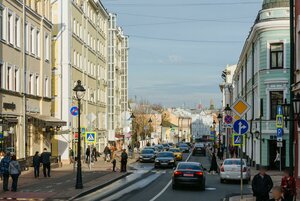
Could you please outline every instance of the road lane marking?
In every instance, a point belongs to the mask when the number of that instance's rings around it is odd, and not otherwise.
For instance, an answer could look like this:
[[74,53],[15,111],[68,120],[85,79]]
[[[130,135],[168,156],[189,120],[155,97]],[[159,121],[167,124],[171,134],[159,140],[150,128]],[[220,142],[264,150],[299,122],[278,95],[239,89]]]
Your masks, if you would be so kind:
[[[172,183],[172,178],[168,183],[157,195],[153,197],[150,201],[154,201],[162,195],[169,187]],[[185,161],[186,162],[189,160],[192,154],[192,150],[191,152]]]

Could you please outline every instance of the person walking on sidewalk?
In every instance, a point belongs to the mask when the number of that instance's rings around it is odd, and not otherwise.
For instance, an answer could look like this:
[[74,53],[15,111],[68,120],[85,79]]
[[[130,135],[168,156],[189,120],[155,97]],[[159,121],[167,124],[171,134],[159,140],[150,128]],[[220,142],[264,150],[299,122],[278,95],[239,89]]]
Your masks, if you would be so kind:
[[12,184],[11,191],[16,192],[17,190],[18,179],[20,174],[21,174],[21,168],[19,163],[16,159],[16,157],[14,154],[11,159],[11,162],[9,164],[9,174],[11,175],[12,179]]
[[3,179],[3,189],[4,191],[8,191],[9,174],[9,166],[11,159],[10,152],[7,152],[5,156],[1,161],[0,165],[0,169]]
[[214,175],[217,171],[218,167],[217,163],[217,159],[215,153],[212,153],[211,163],[211,167],[210,168],[209,173],[212,171]]
[[284,172],[284,175],[281,181],[281,187],[283,191],[285,200],[288,201],[292,201],[294,200],[294,196],[296,196],[296,182],[294,176],[293,178],[293,173],[288,169],[287,168]]
[[37,150],[33,158],[34,173],[35,178],[38,178],[39,176],[40,165],[41,159],[39,155],[39,153]]
[[121,172],[126,172],[127,170],[126,165],[127,167],[127,162],[128,156],[126,152],[126,149],[123,149],[123,151],[121,155]]
[[113,167],[113,172],[116,172],[116,155],[114,152],[112,155],[112,161],[111,162],[113,166],[112,169]]
[[253,196],[256,197],[256,201],[268,201],[269,199],[269,193],[273,187],[273,182],[270,176],[266,174],[266,168],[262,166],[260,166],[258,174],[254,176],[253,181],[252,179],[252,184]]
[[86,163],[89,163],[91,151],[90,148],[90,146],[88,146],[85,153],[86,155]]
[[[50,177],[50,170],[51,162],[50,164],[51,153],[47,151],[47,148],[44,148],[44,152],[41,155],[41,161],[43,165],[43,171],[44,177],[48,177],[46,176]],[[46,171],[47,169],[47,173],[46,175]]]
[[106,147],[105,146],[103,153],[104,151],[104,161],[110,161],[108,160],[108,156],[109,156],[111,152],[107,144]]
[[278,170],[280,169],[280,154],[278,150],[276,152],[276,156],[274,161],[275,165]]
[[92,151],[92,155],[93,159],[91,160],[96,161],[97,161],[97,151],[96,147],[93,147]]
[[287,201],[286,199],[282,197],[283,192],[281,187],[277,186],[275,186],[272,190],[272,196],[273,198],[268,201]]
[[69,156],[70,164],[74,163],[74,152],[72,148],[70,146],[69,151]]

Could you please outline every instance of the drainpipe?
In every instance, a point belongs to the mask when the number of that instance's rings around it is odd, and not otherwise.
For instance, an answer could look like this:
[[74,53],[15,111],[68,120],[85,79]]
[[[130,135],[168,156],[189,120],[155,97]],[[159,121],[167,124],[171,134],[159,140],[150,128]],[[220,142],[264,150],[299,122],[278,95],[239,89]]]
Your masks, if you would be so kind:
[[[252,130],[253,126],[254,112],[254,108],[252,108],[251,117],[252,117],[250,121],[250,126],[251,142],[251,157],[250,162],[251,160],[251,166],[253,166],[253,148],[254,146],[253,141],[253,137],[254,135]],[[254,83],[254,74],[255,76],[254,70],[255,66],[254,65],[254,55],[255,57],[254,51],[255,47],[254,49],[254,43],[252,43],[252,91],[251,89],[252,93],[252,107],[254,107],[254,87],[253,89]]]
[[[27,94],[26,89],[27,91],[27,74],[26,55],[26,36],[27,38],[25,27],[26,29],[25,23],[26,25],[26,4],[24,0],[23,2],[23,8],[22,6],[23,12],[23,68],[24,72],[23,83],[24,81],[23,90],[23,124],[24,134],[23,138],[24,148],[24,158],[27,159],[27,140],[28,136],[27,123],[27,114],[26,116],[27,108],[27,102],[26,98]],[[19,153],[23,152],[19,150],[18,150]],[[20,153],[19,156],[20,158]]]

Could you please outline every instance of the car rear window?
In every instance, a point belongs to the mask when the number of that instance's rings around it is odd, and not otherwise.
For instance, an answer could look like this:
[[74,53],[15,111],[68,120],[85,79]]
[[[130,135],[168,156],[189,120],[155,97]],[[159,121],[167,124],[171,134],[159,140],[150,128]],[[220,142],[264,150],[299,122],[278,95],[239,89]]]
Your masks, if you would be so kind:
[[170,149],[171,152],[180,152],[180,150],[178,149]]
[[[240,165],[241,163],[241,161],[239,160],[225,160],[224,165]],[[245,163],[243,160],[243,165],[245,165]]]
[[142,150],[142,154],[153,154],[155,152],[151,149],[144,149],[146,150]]
[[202,170],[200,165],[195,164],[183,163],[178,165],[178,169],[187,169],[198,170]]
[[160,154],[159,152],[158,157],[174,157],[173,153],[165,152],[161,153]]

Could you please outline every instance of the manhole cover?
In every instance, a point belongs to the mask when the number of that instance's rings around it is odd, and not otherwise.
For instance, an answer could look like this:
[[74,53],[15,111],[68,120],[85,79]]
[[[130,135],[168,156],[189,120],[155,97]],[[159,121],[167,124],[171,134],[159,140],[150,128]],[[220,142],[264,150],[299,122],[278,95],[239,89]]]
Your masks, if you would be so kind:
[[213,191],[217,189],[215,188],[204,188],[209,191]]

